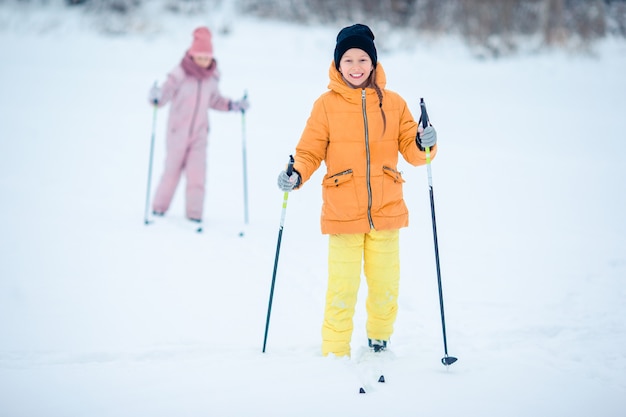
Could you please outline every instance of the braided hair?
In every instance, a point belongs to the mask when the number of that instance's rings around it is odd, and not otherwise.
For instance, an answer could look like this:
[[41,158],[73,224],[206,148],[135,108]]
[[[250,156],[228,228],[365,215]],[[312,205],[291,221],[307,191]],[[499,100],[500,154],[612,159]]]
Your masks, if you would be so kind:
[[376,70],[374,69],[371,73],[369,79],[369,86],[374,89],[378,97],[379,101],[379,107],[381,111],[381,115],[383,120],[383,136],[386,130],[386,117],[385,113],[383,109],[383,94],[382,90],[376,81]]

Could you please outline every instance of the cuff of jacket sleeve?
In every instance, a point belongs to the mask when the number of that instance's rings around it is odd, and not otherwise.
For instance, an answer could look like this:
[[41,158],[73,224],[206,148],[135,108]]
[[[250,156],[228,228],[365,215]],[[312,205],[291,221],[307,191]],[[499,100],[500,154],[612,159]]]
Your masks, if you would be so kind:
[[298,178],[296,183],[293,189],[295,189],[293,190],[299,189],[302,184],[302,177],[300,173],[295,169],[293,169],[293,173],[294,171],[298,176]]

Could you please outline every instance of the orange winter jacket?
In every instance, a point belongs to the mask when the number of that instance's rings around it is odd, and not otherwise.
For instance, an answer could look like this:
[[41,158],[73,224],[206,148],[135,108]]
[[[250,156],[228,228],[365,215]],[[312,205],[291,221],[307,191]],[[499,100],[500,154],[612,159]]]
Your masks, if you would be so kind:
[[[329,91],[320,96],[316,101],[296,149],[294,168],[301,175],[301,185],[305,183],[324,161],[327,169],[322,184],[323,203],[321,217],[321,229],[323,234],[366,233],[372,229],[381,230],[397,229],[408,226],[408,210],[403,198],[403,178],[397,167],[399,152],[407,162],[415,166],[426,164],[426,154],[415,144],[418,126],[404,100],[397,93],[385,90],[386,78],[382,65],[378,63],[376,71],[377,83],[383,91],[383,108],[386,121],[385,130],[378,96],[373,88],[355,89],[348,86],[332,62],[329,72],[330,80]],[[431,159],[436,155],[436,146],[431,149]]]

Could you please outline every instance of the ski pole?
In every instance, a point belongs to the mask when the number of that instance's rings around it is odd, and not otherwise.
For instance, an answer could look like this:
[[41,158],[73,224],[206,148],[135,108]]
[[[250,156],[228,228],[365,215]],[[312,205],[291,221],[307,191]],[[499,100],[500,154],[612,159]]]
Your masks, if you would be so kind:
[[[441,359],[442,363],[446,366],[450,365],[457,361],[457,358],[448,355],[444,309],[442,285],[437,234],[433,187],[432,180],[432,175],[430,151],[430,147],[425,147],[430,201],[435,256],[440,308],[444,348],[444,352],[445,356]],[[422,127],[425,128],[428,126],[429,120],[424,100],[423,98],[420,99],[421,115],[421,119]]]
[[153,104],[153,117],[152,124],[151,143],[150,148],[149,163],[147,185],[146,198],[144,216],[144,224],[147,225],[151,223],[148,217],[149,209],[150,198],[151,182],[153,161],[154,147],[155,138],[156,122],[158,105],[158,101],[156,99]]
[[[289,192],[284,192],[281,216],[275,258],[269,300],[267,314],[262,352],[265,353],[272,305],[277,270],[282,236],[283,231]],[[287,170],[287,176],[291,176],[293,172],[294,157],[290,154]]]
[[[242,118],[242,152],[243,174],[243,182],[244,204],[244,224],[247,225],[249,220],[248,213],[248,204],[247,169],[247,160],[246,137],[245,114],[245,110],[243,109],[241,110]],[[247,91],[244,91],[243,100],[247,99]],[[243,236],[243,232],[239,235]]]

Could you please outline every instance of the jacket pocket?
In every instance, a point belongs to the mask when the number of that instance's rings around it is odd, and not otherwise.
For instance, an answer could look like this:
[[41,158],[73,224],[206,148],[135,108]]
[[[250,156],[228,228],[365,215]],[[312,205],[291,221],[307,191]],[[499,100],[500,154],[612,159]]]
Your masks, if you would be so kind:
[[390,177],[396,182],[402,184],[406,181],[402,178],[402,173],[392,168],[385,166],[383,166],[383,173]]
[[359,202],[357,196],[355,182],[352,169],[348,169],[339,173],[325,177],[322,183],[323,206],[322,211],[322,217],[327,220],[335,220],[348,221],[358,218],[359,212]]
[[382,215],[389,216],[395,216],[407,213],[406,206],[403,199],[403,185],[405,182],[400,171],[383,165],[383,172],[381,190],[380,211]]

